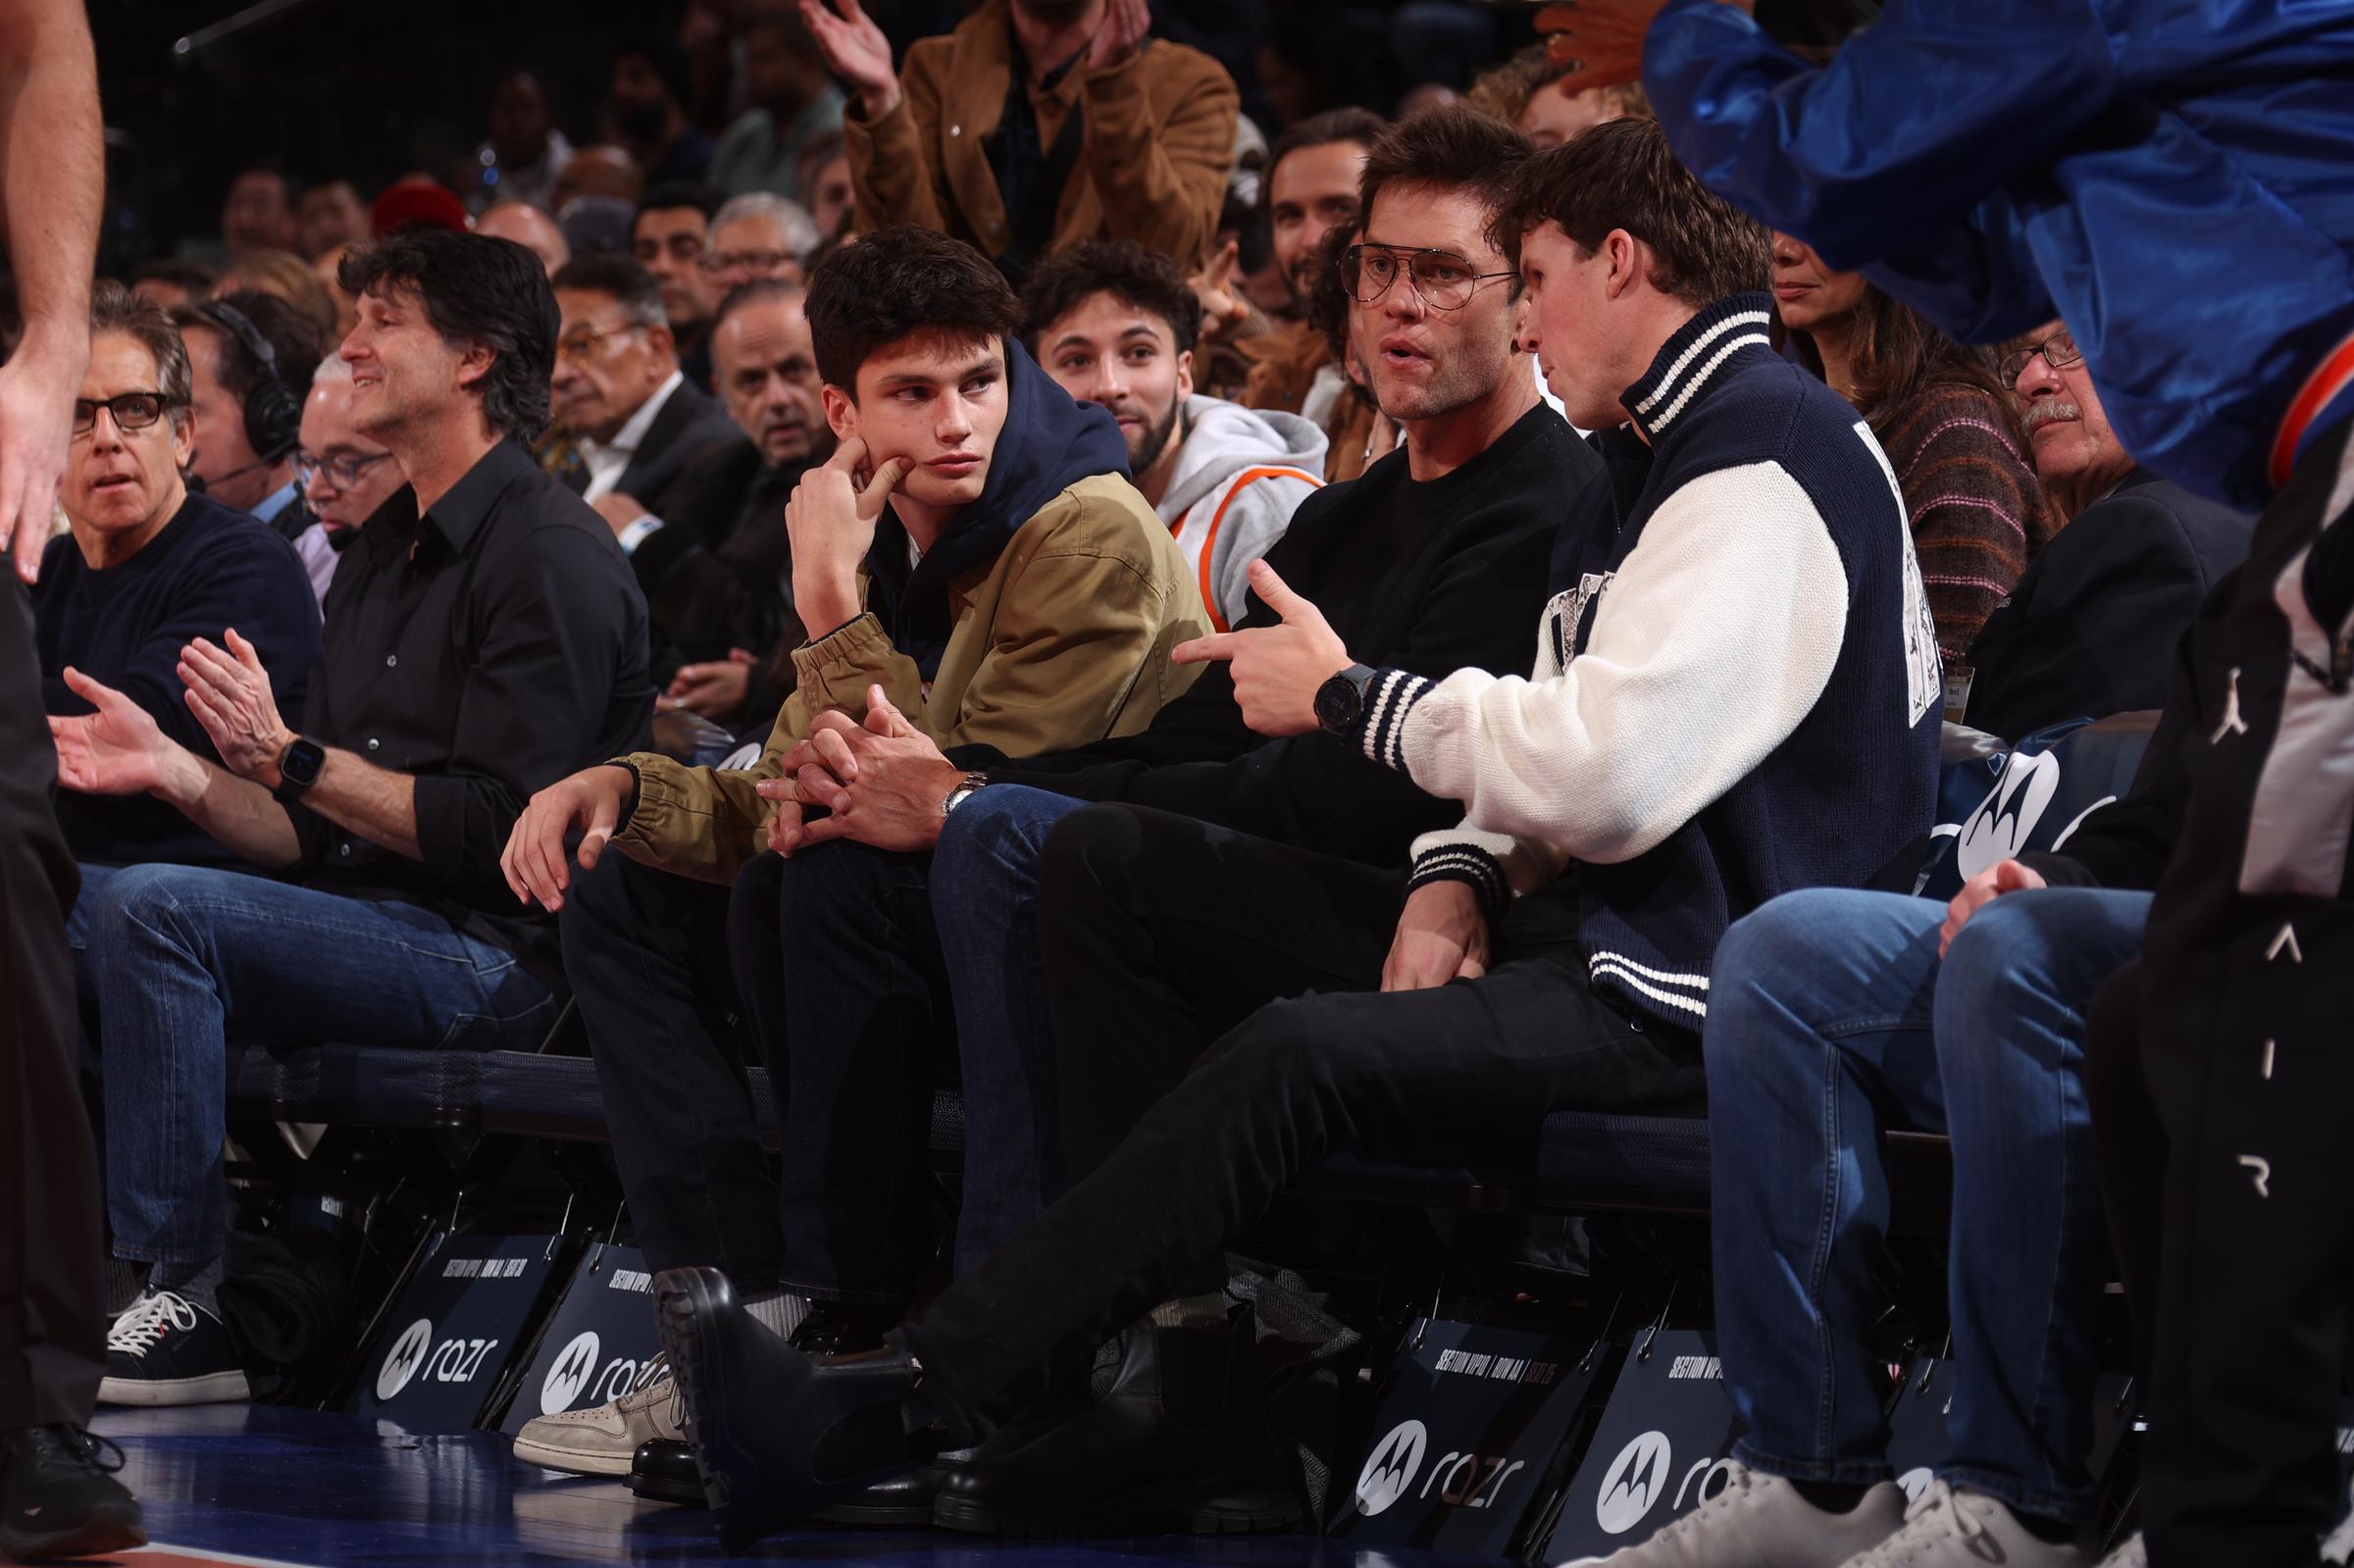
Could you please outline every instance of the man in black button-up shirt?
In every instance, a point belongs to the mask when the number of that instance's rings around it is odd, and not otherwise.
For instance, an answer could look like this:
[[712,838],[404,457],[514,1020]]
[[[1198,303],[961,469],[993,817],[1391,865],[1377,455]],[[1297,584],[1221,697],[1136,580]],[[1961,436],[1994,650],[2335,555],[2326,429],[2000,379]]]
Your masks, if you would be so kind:
[[152,1263],[148,1295],[118,1324],[101,1399],[159,1404],[243,1397],[247,1389],[212,1301],[225,1236],[220,1152],[226,1039],[487,1047],[532,1044],[554,1017],[562,982],[552,924],[508,892],[498,863],[514,821],[533,792],[586,764],[643,745],[652,709],[644,606],[623,555],[593,511],[539,471],[524,443],[544,428],[557,315],[542,267],[521,246],[478,236],[430,233],[398,237],[346,263],[344,285],[361,299],[361,324],[342,347],[355,375],[355,423],[393,453],[411,481],[368,522],[331,590],[326,661],[311,685],[302,736],[285,731],[252,648],[236,633],[188,645],[179,668],[193,707],[227,766],[208,764],[161,735],[137,706],[119,699],[55,726],[68,785],[98,793],[152,792],[284,883],[203,867],[131,867],[115,875],[92,918],[87,966],[99,1012],[109,1133],[108,1198],[117,1254]]

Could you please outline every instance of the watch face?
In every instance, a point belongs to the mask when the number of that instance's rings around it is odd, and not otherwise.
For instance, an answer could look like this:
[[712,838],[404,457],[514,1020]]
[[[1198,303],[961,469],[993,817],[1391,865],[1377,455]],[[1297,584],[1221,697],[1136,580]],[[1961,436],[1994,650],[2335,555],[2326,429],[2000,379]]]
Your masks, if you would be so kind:
[[281,776],[305,786],[315,783],[324,760],[323,748],[304,738],[289,746],[281,764]]
[[1362,699],[1356,685],[1345,676],[1334,676],[1318,688],[1314,701],[1315,713],[1320,725],[1329,730],[1346,730],[1356,722]]

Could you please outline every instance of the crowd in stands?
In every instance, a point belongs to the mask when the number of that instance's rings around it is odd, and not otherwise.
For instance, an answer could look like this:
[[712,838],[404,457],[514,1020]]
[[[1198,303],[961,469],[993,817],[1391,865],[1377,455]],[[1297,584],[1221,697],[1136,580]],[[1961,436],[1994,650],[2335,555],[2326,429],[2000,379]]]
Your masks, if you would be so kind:
[[[2130,1040],[2088,1098],[2086,1026],[2104,983],[2134,964],[2208,745],[2243,713],[2222,616],[2255,538],[2246,490],[2137,462],[2150,389],[2097,383],[2076,314],[1976,347],[1800,237],[1817,215],[1746,200],[1657,119],[1642,90],[1524,50],[1405,117],[1315,103],[1259,127],[1220,60],[1155,33],[1147,0],[993,0],[900,55],[855,0],[798,0],[740,20],[742,114],[715,140],[687,112],[701,90],[668,45],[619,55],[603,141],[567,141],[529,71],[499,81],[474,190],[238,173],[211,255],[160,259],[97,289],[63,502],[33,603],[68,835],[84,880],[71,928],[98,1078],[116,1318],[104,1400],[149,1405],[250,1396],[222,1313],[228,1042],[529,1049],[577,1001],[636,1238],[656,1270],[676,1379],[522,1429],[517,1455],[701,1504],[733,1546],[810,1518],[1025,1533],[1281,1529],[1300,1511],[1259,1409],[1250,1311],[1224,1295],[1226,1245],[1328,1154],[1429,1164],[1527,1157],[1550,1110],[1711,1116],[1716,1328],[1742,1439],[1727,1491],[1625,1564],[2093,1564],[2092,1338],[2117,1250],[2144,1338],[2158,1337],[2164,1136],[2096,1162],[2096,1128],[2151,1123]],[[1942,720],[2015,743],[2071,721],[2162,711],[2140,784],[2051,851],[1999,860],[1948,905],[1908,895],[1936,813]],[[1871,1326],[1892,1128],[1952,1138],[1953,1440],[1920,1502],[1891,1485]],[[936,1213],[926,1143],[934,1088],[954,1083],[966,1117],[960,1212]],[[765,1066],[782,1154],[765,1152],[745,1066]],[[2327,1529],[2312,1490],[2266,1508]],[[1090,1365],[1116,1340],[1113,1393],[1090,1395]]]

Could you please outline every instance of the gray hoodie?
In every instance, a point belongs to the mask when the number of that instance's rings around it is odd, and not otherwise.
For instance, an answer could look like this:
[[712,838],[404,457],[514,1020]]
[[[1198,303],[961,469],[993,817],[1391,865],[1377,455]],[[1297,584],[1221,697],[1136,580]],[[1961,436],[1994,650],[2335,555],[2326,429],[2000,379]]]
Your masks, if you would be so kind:
[[1247,568],[1282,537],[1300,501],[1322,483],[1327,439],[1318,428],[1301,416],[1279,411],[1247,409],[1227,401],[1197,395],[1188,400],[1185,411],[1185,437],[1167,489],[1156,510],[1195,568],[1205,605],[1220,632],[1241,621],[1249,589]]

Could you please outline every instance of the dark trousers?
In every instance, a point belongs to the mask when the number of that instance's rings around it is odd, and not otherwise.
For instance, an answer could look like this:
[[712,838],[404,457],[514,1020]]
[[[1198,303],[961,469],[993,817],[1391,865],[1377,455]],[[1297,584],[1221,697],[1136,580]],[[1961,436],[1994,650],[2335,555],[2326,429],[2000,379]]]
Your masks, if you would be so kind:
[[2129,1207],[2117,1229],[2131,1290],[2155,1305],[2136,1310],[2147,1347],[2149,1432],[2140,1503],[2148,1554],[2156,1568],[2309,1568],[2343,1502],[2336,1446],[2354,1272],[2354,1146],[2345,1116],[2354,1099],[2354,866],[2346,824],[2354,799],[2341,762],[2354,751],[2354,701],[2333,657],[2354,611],[2354,525],[2344,514],[2354,422],[2341,423],[2308,449],[2255,528],[2248,564],[2226,592],[2198,674],[2210,710],[2181,738],[2190,754],[2180,830],[2150,913],[2133,1006],[2113,989],[2093,1015],[2100,1064],[2088,1078],[2111,1203]]
[[2143,966],[2137,957],[2102,984],[2087,1012],[2084,1073],[2086,1099],[2091,1110],[2094,1150],[2114,1260],[2124,1291],[2133,1334],[2133,1378],[2138,1394],[2148,1393],[2165,1243],[2165,1187],[2168,1141],[2143,1074],[2136,1018]]
[[777,1089],[782,1164],[779,1188],[786,1290],[825,1299],[902,1309],[937,1246],[928,1145],[934,1088],[954,1071],[953,1012],[933,919],[926,855],[893,853],[843,840],[808,848],[789,860],[761,854],[740,875],[729,919],[730,947],[760,1055]]
[[[894,855],[846,842],[818,846],[789,861],[764,853],[747,864],[732,890],[651,870],[614,853],[578,879],[560,918],[567,973],[581,1001],[621,1174],[640,1242],[653,1267],[717,1266],[746,1294],[786,1290],[833,1300],[900,1307],[935,1249],[928,1149],[933,1087],[953,1060],[950,1014],[921,856]],[[747,1043],[766,1069],[779,1136],[781,1177],[770,1177],[744,1054]]]
[[775,1185],[763,1151],[745,1059],[727,936],[730,889],[651,870],[610,850],[594,870],[578,875],[559,918],[566,973],[580,1005],[596,1067],[614,1152],[641,1248],[653,1268],[719,1267],[747,1294],[777,1290],[783,1258]]
[[54,814],[55,758],[45,722],[25,591],[13,582],[0,588],[0,1428],[89,1421],[105,1362],[100,1272],[100,1179],[79,1079],[80,1036],[65,924],[79,883]]
[[1532,1163],[1543,1117],[1560,1108],[1633,1110],[1691,1104],[1705,1089],[1696,1037],[1632,1022],[1591,988],[1568,898],[1519,900],[1497,932],[1496,966],[1486,978],[1409,993],[1375,993],[1398,909],[1400,878],[1156,811],[1099,804],[1066,817],[1049,837],[1042,875],[1039,932],[1054,997],[1065,1128],[1076,1183],[1047,1211],[933,1302],[924,1322],[901,1332],[926,1368],[926,1405],[961,1435],[976,1436],[1012,1417],[1082,1368],[1099,1345],[1156,1303],[1220,1280],[1222,1251],[1296,1177],[1334,1153],[1470,1164]]
[[[2185,1010],[2174,996],[2154,1019],[2146,975],[2136,997],[2114,981],[2092,1012],[2087,1081],[2112,1228],[2133,1316],[2150,1424],[2140,1505],[2151,1561],[2160,1568],[2309,1566],[2343,1502],[2335,1451],[2354,1271],[2354,1141],[2346,1133],[2346,1108],[2354,1103],[2354,1003],[2346,996],[2346,964],[2354,958],[2354,909],[2314,899],[2273,899],[2217,948],[2206,1006]],[[2291,919],[2304,955],[2302,964],[2262,956]]]

